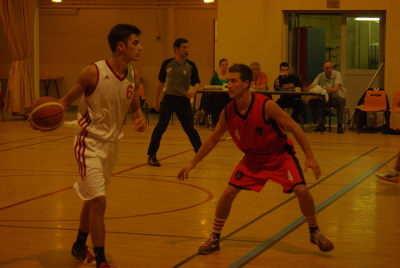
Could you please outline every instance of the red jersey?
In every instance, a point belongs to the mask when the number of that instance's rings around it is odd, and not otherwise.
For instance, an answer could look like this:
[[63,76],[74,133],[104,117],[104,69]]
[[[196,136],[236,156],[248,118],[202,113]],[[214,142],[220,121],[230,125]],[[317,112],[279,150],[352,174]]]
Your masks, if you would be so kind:
[[264,117],[265,102],[271,99],[263,94],[252,93],[252,98],[251,103],[245,115],[241,115],[237,110],[235,101],[230,102],[226,107],[225,113],[228,129],[233,140],[239,149],[245,153],[247,158],[248,156],[258,163],[261,164],[273,165],[278,163],[281,155],[288,154],[294,155],[295,151],[293,147],[293,143],[287,136],[281,125],[272,119],[267,122]]

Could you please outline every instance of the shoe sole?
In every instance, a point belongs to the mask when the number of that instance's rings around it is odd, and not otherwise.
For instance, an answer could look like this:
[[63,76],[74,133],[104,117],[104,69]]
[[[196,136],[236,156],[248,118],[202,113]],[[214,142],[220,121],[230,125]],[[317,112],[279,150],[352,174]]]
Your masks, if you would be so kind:
[[220,249],[219,245],[218,247],[213,248],[212,251],[203,251],[199,250],[198,253],[200,255],[208,255],[214,252],[215,251],[221,250]]
[[320,251],[325,252],[329,252],[333,250],[334,249],[334,245],[332,243],[332,247],[327,248],[325,249],[320,247],[314,240],[310,240],[311,243],[317,245],[319,247]]
[[380,179],[381,180],[390,182],[395,183],[399,183],[399,178],[394,179],[390,179],[376,175],[376,177]]

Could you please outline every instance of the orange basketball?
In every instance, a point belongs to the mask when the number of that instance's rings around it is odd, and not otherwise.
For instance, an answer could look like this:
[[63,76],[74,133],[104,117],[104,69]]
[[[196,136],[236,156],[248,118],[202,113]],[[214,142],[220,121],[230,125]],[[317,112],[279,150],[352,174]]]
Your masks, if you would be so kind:
[[62,104],[58,102],[58,100],[54,98],[50,97],[42,97],[35,101],[29,108],[29,119],[31,125],[35,128],[42,131],[49,131],[54,130],[60,126],[63,122],[65,113]]

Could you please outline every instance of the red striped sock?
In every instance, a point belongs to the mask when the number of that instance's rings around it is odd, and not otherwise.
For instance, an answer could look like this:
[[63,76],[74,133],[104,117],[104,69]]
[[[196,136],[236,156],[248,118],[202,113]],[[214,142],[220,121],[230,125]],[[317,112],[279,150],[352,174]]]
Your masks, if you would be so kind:
[[220,219],[215,217],[214,219],[213,228],[213,233],[220,234],[224,226],[226,219]]
[[318,229],[317,219],[316,218],[316,214],[313,215],[315,216],[309,217],[305,217],[309,227],[311,233],[312,233],[317,229]]

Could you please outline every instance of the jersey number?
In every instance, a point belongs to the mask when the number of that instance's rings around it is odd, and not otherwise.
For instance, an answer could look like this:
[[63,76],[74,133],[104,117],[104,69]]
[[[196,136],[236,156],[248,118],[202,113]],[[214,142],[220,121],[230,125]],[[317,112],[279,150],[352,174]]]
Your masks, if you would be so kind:
[[133,93],[133,86],[129,85],[131,86],[128,86],[126,93],[127,100],[128,99],[130,99],[132,97]]

